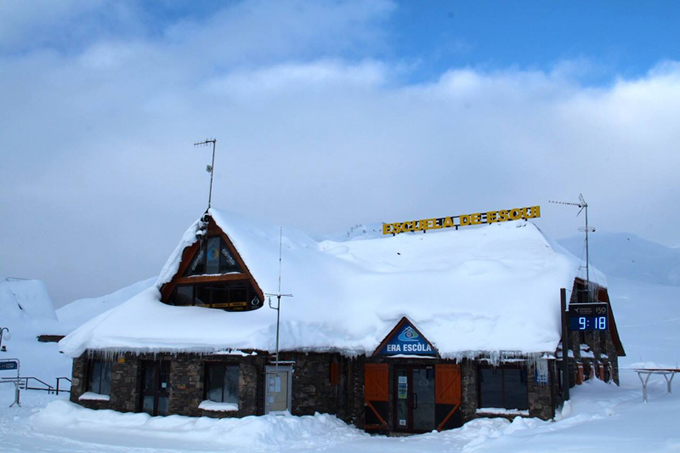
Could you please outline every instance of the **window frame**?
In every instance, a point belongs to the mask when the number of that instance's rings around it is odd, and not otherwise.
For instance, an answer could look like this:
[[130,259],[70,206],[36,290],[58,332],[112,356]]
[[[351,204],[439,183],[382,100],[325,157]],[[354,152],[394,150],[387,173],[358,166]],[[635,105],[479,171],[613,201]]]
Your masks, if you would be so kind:
[[[110,396],[111,392],[112,376],[112,368],[113,362],[97,358],[90,358],[87,363],[87,374],[86,391],[102,395],[106,395]],[[98,388],[93,388],[93,380],[95,372],[99,374],[97,382],[98,384]],[[105,391],[107,386],[108,388],[108,392],[102,392],[103,387]],[[103,385],[108,381],[108,386]],[[98,367],[98,371],[94,371],[97,369]]]
[[[225,397],[226,385],[225,379],[227,375],[228,368],[235,368],[237,372],[238,383],[237,386],[237,391],[235,404],[240,405],[240,399],[241,390],[240,385],[240,363],[230,362],[205,362],[204,371],[204,400],[219,403],[234,403],[229,401],[224,401]],[[223,371],[222,393],[220,401],[215,401],[210,398],[211,387],[209,386],[210,382],[210,368],[214,367],[220,367]]]
[[[491,406],[482,406],[482,382],[481,375],[483,369],[495,370],[501,373],[501,397],[502,405],[500,408],[511,410],[530,410],[528,397],[529,389],[529,378],[528,367],[523,364],[503,364],[495,367],[489,364],[479,364],[477,368],[477,403],[479,409],[492,408],[496,408]],[[526,408],[507,407],[506,398],[506,385],[505,370],[519,370],[520,374],[520,381],[523,371],[526,377],[525,391],[526,401]]]

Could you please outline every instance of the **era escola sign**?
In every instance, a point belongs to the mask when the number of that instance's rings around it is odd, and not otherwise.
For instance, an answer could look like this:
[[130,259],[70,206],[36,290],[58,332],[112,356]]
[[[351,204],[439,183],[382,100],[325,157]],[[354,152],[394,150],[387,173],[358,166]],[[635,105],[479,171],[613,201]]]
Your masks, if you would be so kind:
[[506,210],[492,211],[464,215],[439,218],[433,218],[403,222],[389,223],[383,224],[383,234],[397,234],[405,232],[425,231],[433,229],[439,229],[472,225],[487,224],[515,220],[536,218],[540,217],[540,206],[534,206],[530,207],[516,208]]

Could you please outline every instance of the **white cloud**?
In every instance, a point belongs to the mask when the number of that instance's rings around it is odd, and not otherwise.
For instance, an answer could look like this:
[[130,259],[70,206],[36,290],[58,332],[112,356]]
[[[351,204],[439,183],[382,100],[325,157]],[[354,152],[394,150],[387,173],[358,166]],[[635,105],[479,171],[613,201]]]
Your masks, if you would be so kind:
[[175,25],[159,38],[95,38],[80,52],[37,50],[0,60],[0,95],[6,107],[0,110],[0,207],[2,218],[17,220],[0,224],[4,253],[0,274],[44,278],[59,300],[111,290],[156,272],[184,229],[205,208],[208,180],[204,170],[210,151],[191,147],[194,141],[215,135],[218,139],[214,201],[218,206],[314,231],[329,231],[365,221],[393,221],[536,204],[543,205],[542,228],[557,237],[573,234],[581,223],[568,208],[547,204],[547,199],[575,200],[582,191],[591,205],[591,220],[598,229],[628,231],[666,243],[678,244],[676,225],[680,215],[671,208],[678,199],[679,156],[675,151],[680,135],[675,123],[680,113],[680,64],[665,61],[640,79],[619,79],[609,86],[583,86],[577,78],[588,65],[561,61],[554,70],[452,68],[433,83],[400,84],[407,66],[367,57],[351,59],[342,56],[343,49],[385,45],[378,26],[392,8],[389,3],[286,3],[243,3],[205,20]]

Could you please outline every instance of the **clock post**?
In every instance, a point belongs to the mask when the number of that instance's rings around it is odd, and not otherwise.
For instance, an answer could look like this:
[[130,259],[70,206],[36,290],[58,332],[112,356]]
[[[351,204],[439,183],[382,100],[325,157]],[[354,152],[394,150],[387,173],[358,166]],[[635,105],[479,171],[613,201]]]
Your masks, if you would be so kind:
[[569,381],[569,353],[568,355],[569,347],[569,332],[567,318],[568,311],[567,310],[566,291],[565,287],[560,289],[561,309],[562,335],[562,372],[563,380],[562,384],[563,400],[564,401],[570,400],[569,389],[570,384]]

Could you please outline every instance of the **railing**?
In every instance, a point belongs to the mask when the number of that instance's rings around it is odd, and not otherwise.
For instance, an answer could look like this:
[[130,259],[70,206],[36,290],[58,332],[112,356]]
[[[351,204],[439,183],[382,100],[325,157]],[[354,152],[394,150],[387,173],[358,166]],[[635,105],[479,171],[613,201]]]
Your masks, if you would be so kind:
[[72,382],[70,378],[66,377],[57,377],[56,380],[56,394],[58,395],[60,391],[70,393],[71,391],[69,387],[69,390],[60,390],[60,382],[61,380],[65,380],[69,382],[70,383]]
[[0,379],[0,383],[5,382],[18,382],[21,390],[32,390],[47,391],[49,394],[70,393],[70,388],[67,390],[61,387],[61,381],[65,380],[71,383],[71,379],[67,377],[56,377],[56,388],[38,378],[31,376],[21,376],[19,377],[4,377]]
[[[54,393],[56,389],[54,387],[38,378],[30,376],[28,377],[23,376],[19,378],[24,380],[23,389],[28,390],[38,390],[47,391],[49,395],[49,393]],[[43,387],[31,387],[28,383],[34,381]]]

